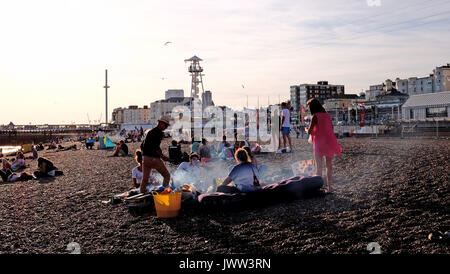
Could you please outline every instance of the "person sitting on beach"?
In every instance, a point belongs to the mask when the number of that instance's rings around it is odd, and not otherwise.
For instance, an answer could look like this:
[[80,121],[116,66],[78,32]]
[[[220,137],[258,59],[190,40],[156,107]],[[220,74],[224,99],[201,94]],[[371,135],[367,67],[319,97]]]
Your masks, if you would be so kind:
[[[251,192],[256,190],[260,188],[259,178],[259,174],[258,170],[256,166],[250,162],[250,157],[245,149],[242,148],[237,150],[235,154],[235,158],[238,164],[234,167],[226,178],[222,183],[217,189],[218,192],[231,193],[247,192]],[[234,186],[230,185],[233,180]]]
[[199,151],[199,146],[200,142],[195,140],[193,136],[192,140],[191,151],[191,153],[197,153],[198,155]]
[[218,145],[218,149],[217,152],[218,154],[222,152],[223,149],[230,146],[230,144],[226,141],[226,137],[227,136],[223,135],[222,140]]
[[40,144],[36,146],[36,150],[39,151],[40,151],[45,149],[43,144],[41,142]]
[[252,148],[251,149],[252,154],[259,154],[261,151],[261,146],[257,143],[254,144],[256,145]]
[[57,144],[55,140],[53,140],[49,145],[47,149],[47,150],[56,149],[57,148]]
[[335,154],[340,155],[342,150],[337,141],[333,128],[331,117],[325,110],[320,102],[317,99],[313,98],[307,101],[307,107],[313,116],[309,127],[305,128],[306,132],[311,135],[312,139],[314,156],[317,169],[317,175],[322,177],[322,169],[323,159],[325,156],[325,163],[326,167],[328,192],[332,192],[332,160]]
[[[138,165],[132,170],[132,176],[133,184],[135,188],[139,188],[141,184],[142,180],[142,159],[143,159],[141,150],[137,149],[135,153],[135,159]],[[153,184],[158,184],[157,180],[153,175],[152,171],[150,171],[149,178],[149,186]]]
[[245,140],[241,141],[239,143],[239,148],[250,147],[249,143]]
[[39,158],[38,159],[38,170],[34,172],[34,175],[39,178],[44,177],[52,177],[60,175],[63,175],[62,171],[57,170],[57,169],[51,161],[45,158],[41,157]]
[[114,152],[113,156],[127,156],[128,154],[128,147],[123,140],[121,140],[116,148],[115,152]]
[[3,170],[9,170],[16,171],[20,169],[25,167],[25,158],[22,152],[21,153],[20,151],[16,153],[16,158],[14,162],[13,163],[9,163],[5,158],[3,161]]
[[181,163],[182,161],[182,156],[181,147],[177,142],[176,140],[172,140],[171,144],[173,144],[168,148],[169,156],[169,162],[175,165],[177,165]]
[[208,144],[207,140],[203,138],[202,141],[202,145],[200,149],[200,157],[202,162],[205,163],[209,162],[211,159],[211,149],[209,145]]
[[185,162],[189,162],[189,154],[187,152],[183,152],[182,155],[181,159],[181,163]]
[[95,139],[91,137],[89,137],[86,141],[86,148],[89,149],[93,149],[93,147],[95,143]]
[[174,180],[178,180],[178,178],[181,178],[183,184],[188,183],[192,181],[197,182],[200,180],[200,170],[198,166],[198,165],[200,161],[200,157],[199,155],[195,153],[191,153],[189,156],[189,162],[184,162],[180,164],[174,176]]

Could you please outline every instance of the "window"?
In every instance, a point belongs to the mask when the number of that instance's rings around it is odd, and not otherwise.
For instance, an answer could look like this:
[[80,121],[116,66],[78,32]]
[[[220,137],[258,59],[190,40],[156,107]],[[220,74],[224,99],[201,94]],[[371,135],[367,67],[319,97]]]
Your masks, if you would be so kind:
[[440,117],[447,117],[447,108],[445,107],[435,107],[433,108],[427,108],[426,111],[426,116],[427,118]]
[[413,109],[410,109],[410,119],[414,119],[414,113]]

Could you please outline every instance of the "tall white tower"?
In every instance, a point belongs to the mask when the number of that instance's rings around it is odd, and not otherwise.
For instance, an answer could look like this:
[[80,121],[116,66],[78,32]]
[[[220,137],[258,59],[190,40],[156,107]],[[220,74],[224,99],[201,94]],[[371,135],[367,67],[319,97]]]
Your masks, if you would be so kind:
[[202,95],[204,91],[202,79],[203,73],[202,75],[203,69],[200,65],[200,61],[204,61],[202,59],[196,56],[194,56],[190,58],[185,60],[185,62],[191,62],[191,63],[188,70],[191,74],[192,79],[191,88],[191,97],[195,98],[199,98],[199,91],[200,91],[199,87],[201,84],[202,93]]
[[[108,72],[106,68],[105,73],[105,87],[104,85],[105,91],[105,106],[106,110],[105,111],[106,115],[105,119],[105,123],[108,124],[108,88],[110,88],[110,86],[108,86]],[[100,121],[99,122],[100,124]]]

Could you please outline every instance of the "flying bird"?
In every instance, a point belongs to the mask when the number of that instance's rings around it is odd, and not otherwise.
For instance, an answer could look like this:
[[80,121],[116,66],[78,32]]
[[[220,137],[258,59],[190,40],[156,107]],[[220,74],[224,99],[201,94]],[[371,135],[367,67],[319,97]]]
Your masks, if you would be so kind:
[[162,77],[160,78],[163,80],[167,79],[168,78]]
[[245,88],[243,84],[242,87],[243,88]]
[[164,46],[168,45],[168,44],[173,42],[168,41],[166,42],[165,42]]

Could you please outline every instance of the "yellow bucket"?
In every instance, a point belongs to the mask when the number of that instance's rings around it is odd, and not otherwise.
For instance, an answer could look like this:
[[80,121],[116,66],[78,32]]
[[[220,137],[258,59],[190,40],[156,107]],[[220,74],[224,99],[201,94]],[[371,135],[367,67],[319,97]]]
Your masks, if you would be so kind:
[[32,151],[32,145],[30,144],[26,144],[22,145],[22,147],[23,153],[27,153]]
[[182,192],[177,192],[173,193],[165,194],[160,194],[154,193],[153,197],[156,211],[158,219],[159,218],[170,218],[178,216],[179,211],[181,207],[181,202]]

